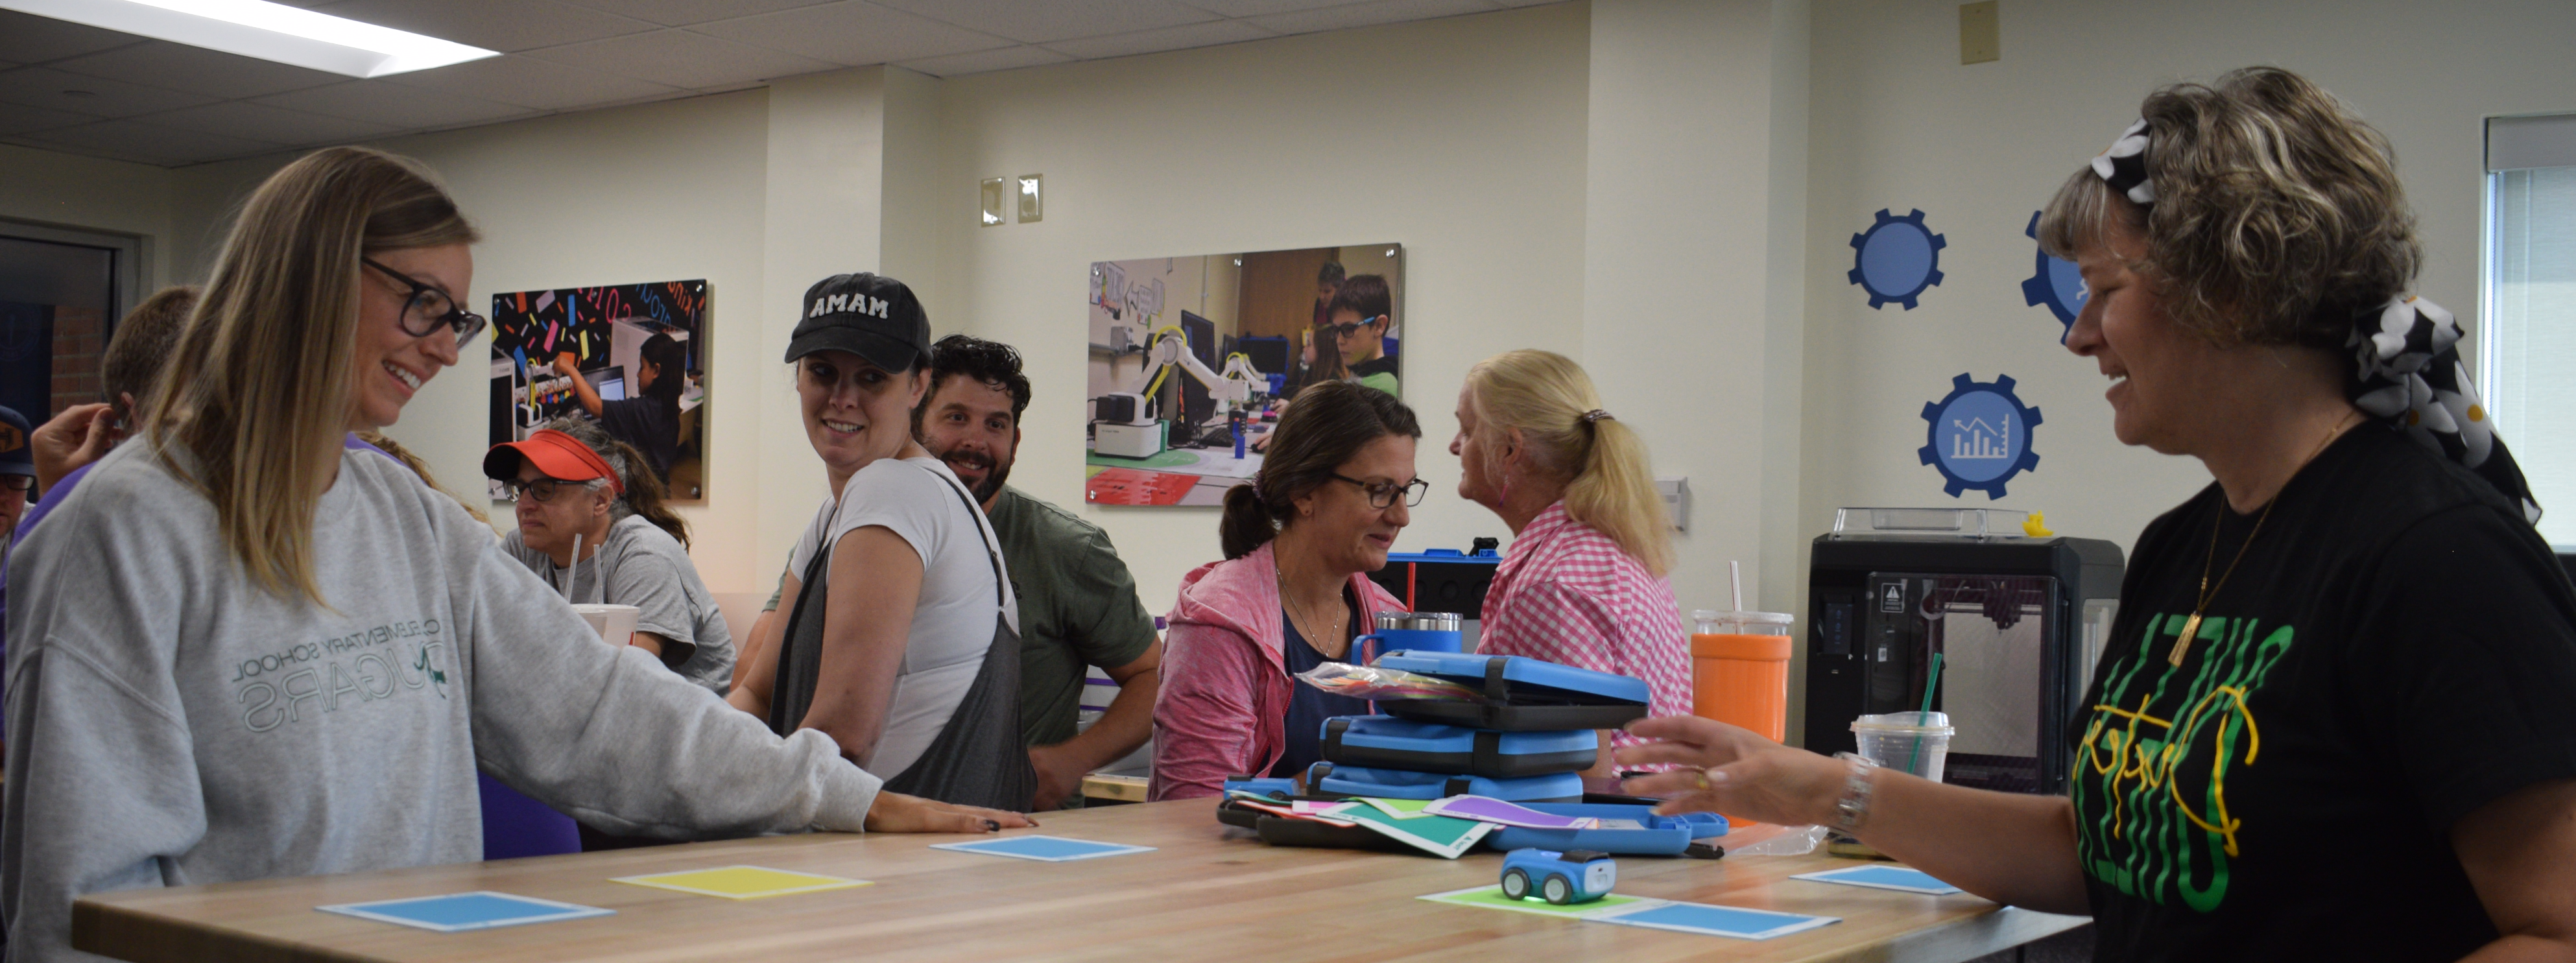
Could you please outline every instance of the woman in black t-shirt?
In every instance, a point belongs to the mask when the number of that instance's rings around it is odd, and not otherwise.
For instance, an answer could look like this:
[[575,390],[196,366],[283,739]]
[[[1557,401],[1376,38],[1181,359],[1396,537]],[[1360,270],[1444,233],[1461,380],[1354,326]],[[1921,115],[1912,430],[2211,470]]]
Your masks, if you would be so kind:
[[2116,625],[2070,738],[2077,747],[2070,798],[1972,791],[1783,747],[1736,728],[1690,717],[1647,720],[1633,730],[1668,741],[1620,751],[1619,762],[1702,765],[1630,781],[1632,791],[1684,794],[1666,807],[1719,809],[1768,822],[1839,824],[1872,846],[1983,897],[2096,919],[2101,960],[2566,958],[2576,945],[2576,593],[2531,525],[2539,510],[2466,379],[2448,312],[2402,293],[2422,257],[2385,140],[2326,92],[2287,71],[2256,68],[2151,94],[2137,124],[2062,187],[2038,226],[2044,248],[2078,262],[2091,293],[2065,344],[2101,367],[2121,442],[2203,460],[2216,482],[2148,527],[2137,541]]

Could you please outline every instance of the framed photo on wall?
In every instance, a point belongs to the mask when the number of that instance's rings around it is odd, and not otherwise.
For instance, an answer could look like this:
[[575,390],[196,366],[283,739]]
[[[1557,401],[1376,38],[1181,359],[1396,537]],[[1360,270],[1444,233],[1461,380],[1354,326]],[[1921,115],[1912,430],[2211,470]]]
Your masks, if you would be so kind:
[[[672,502],[703,502],[705,498],[707,281],[689,280],[495,294],[493,299],[490,434],[493,445],[522,439],[552,419],[568,416],[594,418],[611,435],[635,447],[664,482]],[[497,480],[490,485],[493,499],[506,499],[507,492]]]
[[1225,490],[1255,474],[1278,414],[1305,387],[1328,380],[1348,380],[1401,396],[1402,246],[1382,244],[1096,262],[1088,276],[1088,425],[1085,435],[1085,500],[1093,504],[1220,506]]

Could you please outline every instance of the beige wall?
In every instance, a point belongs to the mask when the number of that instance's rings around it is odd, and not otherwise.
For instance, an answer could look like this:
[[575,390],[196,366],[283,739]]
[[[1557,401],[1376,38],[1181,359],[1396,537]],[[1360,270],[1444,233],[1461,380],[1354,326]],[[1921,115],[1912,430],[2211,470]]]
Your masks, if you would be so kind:
[[[1840,504],[1988,505],[1981,492],[1953,500],[1915,453],[1925,437],[1920,412],[1959,373],[2012,375],[2047,418],[2035,436],[2041,467],[2012,481],[2004,507],[2046,510],[2057,531],[2121,541],[2207,480],[2198,465],[2114,443],[2093,366],[2060,350],[2056,320],[2020,296],[2035,253],[2022,228],[2056,183],[2122,127],[2155,84],[2263,62],[2305,71],[2352,102],[2394,141],[2431,253],[2421,291],[2475,319],[2482,115],[2576,109],[2576,23],[2556,0],[2439,4],[2174,1],[2147,15],[2105,0],[2008,0],[2001,62],[1958,65],[1954,0],[1596,0],[1491,14],[942,80],[881,68],[794,79],[757,91],[436,134],[392,143],[441,169],[490,238],[478,252],[478,292],[703,276],[714,285],[716,453],[695,557],[717,591],[763,590],[822,490],[779,355],[804,286],[832,272],[878,269],[915,283],[940,333],[964,330],[1020,345],[1037,391],[1016,483],[1107,527],[1127,556],[1149,609],[1167,609],[1180,574],[1217,556],[1213,511],[1080,505],[1085,343],[1075,314],[1090,261],[1391,241],[1405,245],[1406,389],[1427,430],[1417,462],[1435,488],[1399,548],[1457,547],[1503,526],[1454,494],[1450,407],[1466,366],[1505,347],[1541,346],[1585,361],[1618,417],[1646,431],[1659,473],[1689,475],[1696,500],[1673,584],[1686,609],[1723,599],[1726,560],[1741,560],[1762,608],[1803,609],[1804,548]],[[229,207],[276,159],[168,171],[0,146],[0,216],[146,235],[170,280],[195,278]],[[1873,310],[1849,282],[1850,237],[1880,208],[1926,210],[1948,278],[1913,310]],[[483,445],[480,378],[462,370],[436,380],[396,435],[429,453],[443,478],[471,487]],[[1045,222],[977,227],[979,179],[1046,173]]]

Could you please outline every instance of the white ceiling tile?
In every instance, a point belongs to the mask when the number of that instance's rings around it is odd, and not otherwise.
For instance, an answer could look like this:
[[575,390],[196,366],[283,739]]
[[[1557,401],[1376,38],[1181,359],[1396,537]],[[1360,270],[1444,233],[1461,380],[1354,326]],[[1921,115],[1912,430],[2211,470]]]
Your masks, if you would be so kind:
[[685,26],[819,4],[830,0],[570,0],[583,6],[667,26]]
[[497,102],[542,109],[555,110],[649,98],[685,95],[686,91],[656,83],[518,55],[507,55],[385,78],[395,84],[439,90]]
[[694,31],[737,42],[853,66],[930,58],[1008,46],[1001,38],[856,0],[842,0],[830,4],[700,25]]
[[424,34],[459,43],[508,52],[600,39],[654,29],[653,24],[553,0],[348,0],[319,8],[321,13]]
[[1430,19],[1500,9],[1490,0],[1376,0],[1372,2],[1323,8],[1251,18],[1253,23],[1281,33],[1307,33]]
[[1261,39],[1278,35],[1246,21],[1227,20],[1179,27],[1054,42],[1047,47],[1083,59],[1096,59],[1217,45]]
[[177,43],[152,41],[65,60],[48,65],[69,72],[224,98],[252,97],[338,82],[349,78],[341,75]]
[[0,102],[0,135],[10,135],[93,122],[101,118],[69,112]]
[[838,69],[838,64],[677,30],[662,31],[534,51],[523,56],[641,79],[670,86],[701,91],[733,87],[768,79]]
[[1347,4],[1352,0],[1182,0],[1190,5],[1214,13],[1231,17],[1247,17],[1313,9]]
[[163,163],[193,163],[267,153],[281,149],[279,145],[233,137],[157,126],[132,121],[112,120],[83,126],[57,129],[29,136],[34,140],[103,152],[122,157],[147,157]]
[[145,39],[138,36],[11,10],[0,10],[0,59],[21,63],[40,63],[137,43]]
[[282,109],[244,101],[228,101],[143,117],[142,122],[186,130],[225,135],[292,146],[355,142],[380,138],[398,132],[393,126]]
[[0,101],[107,117],[125,117],[211,102],[216,98],[67,73],[44,67],[27,67],[0,73]]
[[66,153],[157,166],[173,166],[176,162],[165,158],[97,149],[41,140],[34,135],[0,137],[0,142],[23,147],[58,153]]
[[1168,0],[873,0],[879,5],[908,11],[934,19],[1021,42],[1034,43],[1177,26],[1216,19],[1215,15]]
[[388,125],[406,129],[439,128],[503,120],[534,113],[526,108],[377,80],[363,80],[257,98],[257,102],[281,108]]
[[1066,62],[1076,58],[1038,46],[1017,46],[899,63],[902,67],[933,76],[948,77]]

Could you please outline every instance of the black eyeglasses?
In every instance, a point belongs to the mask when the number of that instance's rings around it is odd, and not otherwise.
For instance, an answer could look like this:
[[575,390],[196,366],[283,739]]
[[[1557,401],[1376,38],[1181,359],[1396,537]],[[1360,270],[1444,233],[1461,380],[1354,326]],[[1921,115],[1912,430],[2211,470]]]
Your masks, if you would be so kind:
[[415,337],[429,337],[442,325],[453,328],[458,344],[468,342],[488,324],[484,317],[464,310],[446,293],[363,256],[361,262],[412,288],[400,320],[401,329]]
[[1330,477],[1356,485],[1363,489],[1373,508],[1382,509],[1389,508],[1400,495],[1408,507],[1417,507],[1427,492],[1428,482],[1419,478],[1401,485],[1388,482],[1366,482],[1335,473]]
[[1332,332],[1338,336],[1347,337],[1378,322],[1384,315],[1357,322],[1345,323],[1328,323],[1317,325],[1319,329]]
[[567,481],[548,478],[530,481],[512,480],[503,483],[514,499],[522,497],[532,497],[537,503],[550,503],[562,492],[569,489],[588,490],[601,487],[606,483],[602,478],[583,481]]
[[32,476],[19,474],[0,475],[0,491],[12,491],[25,492],[30,491],[34,488],[36,479]]

